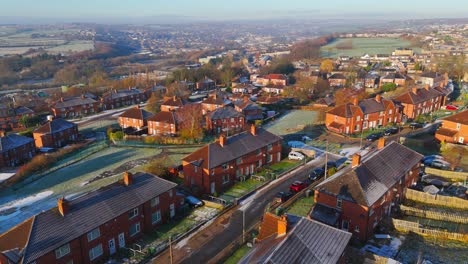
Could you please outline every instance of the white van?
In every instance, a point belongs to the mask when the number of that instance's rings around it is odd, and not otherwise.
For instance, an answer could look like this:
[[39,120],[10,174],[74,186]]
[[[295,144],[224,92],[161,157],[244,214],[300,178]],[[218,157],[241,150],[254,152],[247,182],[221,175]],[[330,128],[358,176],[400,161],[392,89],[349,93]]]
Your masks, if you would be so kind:
[[305,159],[305,157],[302,153],[294,151],[291,151],[288,156],[288,159],[291,160],[301,160]]

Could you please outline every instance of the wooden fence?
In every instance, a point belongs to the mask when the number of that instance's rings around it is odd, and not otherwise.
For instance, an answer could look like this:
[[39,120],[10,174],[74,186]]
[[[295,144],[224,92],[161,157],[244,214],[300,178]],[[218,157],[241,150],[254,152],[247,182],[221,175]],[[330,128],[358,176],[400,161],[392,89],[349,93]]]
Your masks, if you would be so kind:
[[443,221],[447,221],[457,223],[468,224],[468,215],[466,215],[462,213],[456,214],[458,213],[449,213],[445,212],[437,211],[424,210],[412,207],[401,205],[400,204],[400,208],[403,213],[410,216],[414,216],[431,219]]
[[420,227],[419,223],[401,220],[392,218],[392,223],[396,230],[403,232],[413,232],[420,235],[425,236],[429,236],[438,238],[456,240],[466,242],[468,242],[468,234],[455,233],[451,232],[425,228]]
[[433,195],[426,193],[417,191],[410,189],[406,190],[405,198],[410,200],[427,204],[446,207],[460,209],[468,209],[468,200],[463,199],[454,197],[437,195]]
[[425,173],[435,175],[452,180],[459,181],[464,181],[468,179],[468,172],[459,172],[453,171],[443,170],[427,167],[425,169]]

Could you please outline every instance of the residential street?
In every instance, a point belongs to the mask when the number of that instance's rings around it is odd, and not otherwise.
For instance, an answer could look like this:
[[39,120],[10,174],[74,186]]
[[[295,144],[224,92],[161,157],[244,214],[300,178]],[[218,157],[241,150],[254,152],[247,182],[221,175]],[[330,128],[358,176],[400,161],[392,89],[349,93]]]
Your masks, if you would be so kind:
[[[323,166],[325,159],[324,154],[316,159],[309,162],[305,167],[301,167],[284,176],[280,179],[272,183],[259,192],[248,198],[233,210],[218,218],[210,225],[199,231],[192,236],[183,240],[178,243],[173,245],[173,263],[207,263],[214,258],[217,254],[231,243],[242,234],[242,230],[243,210],[245,210],[245,229],[247,230],[261,220],[264,211],[268,203],[271,202],[277,192],[288,190],[289,186],[296,180],[304,180],[312,168]],[[169,250],[166,250],[153,260],[153,263],[170,263]],[[342,157],[333,154],[329,154],[329,160],[337,160]]]

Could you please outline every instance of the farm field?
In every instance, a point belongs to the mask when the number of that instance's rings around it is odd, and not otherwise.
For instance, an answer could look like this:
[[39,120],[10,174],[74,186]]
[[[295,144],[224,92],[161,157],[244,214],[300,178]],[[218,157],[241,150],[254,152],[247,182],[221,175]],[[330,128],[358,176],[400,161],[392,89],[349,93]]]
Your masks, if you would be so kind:
[[292,110],[286,114],[266,125],[265,127],[268,131],[277,135],[284,135],[293,133],[301,131],[308,125],[312,125],[316,122],[318,117],[318,113],[314,111],[298,110]]
[[[361,56],[368,52],[369,55],[382,54],[390,54],[395,48],[402,47],[411,47],[411,42],[397,38],[341,38],[321,48],[321,56],[324,57],[354,56]],[[337,49],[337,45],[341,45],[345,43],[349,41],[353,44],[351,49]],[[420,51],[420,48],[414,48],[415,51]]]

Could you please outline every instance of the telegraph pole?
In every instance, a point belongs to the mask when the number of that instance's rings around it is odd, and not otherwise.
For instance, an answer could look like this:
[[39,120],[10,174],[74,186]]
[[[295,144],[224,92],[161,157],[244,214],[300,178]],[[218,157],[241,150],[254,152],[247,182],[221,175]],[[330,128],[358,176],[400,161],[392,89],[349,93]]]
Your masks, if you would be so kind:
[[324,179],[328,178],[327,177],[328,163],[328,139],[326,142],[325,160],[325,166]]

